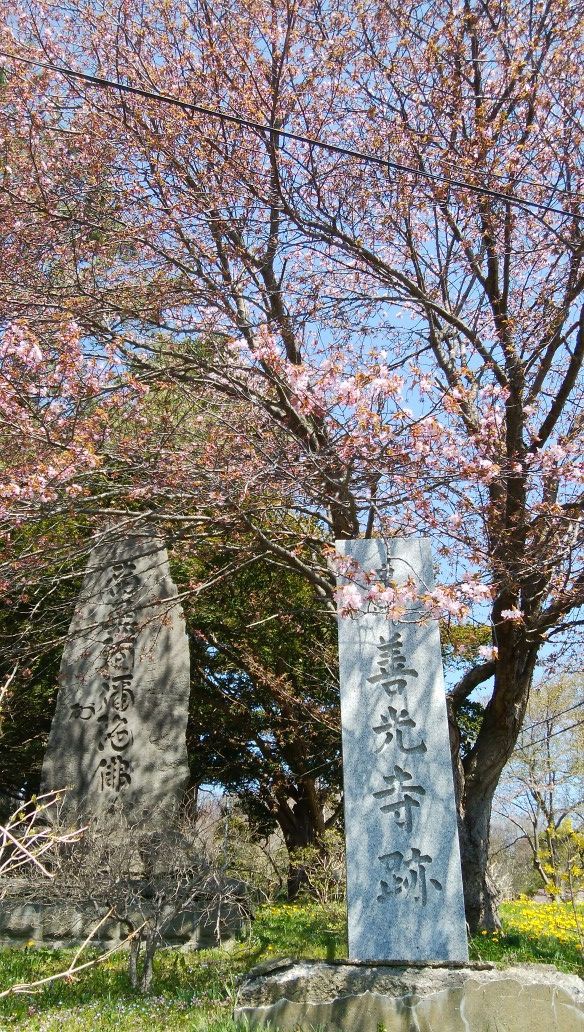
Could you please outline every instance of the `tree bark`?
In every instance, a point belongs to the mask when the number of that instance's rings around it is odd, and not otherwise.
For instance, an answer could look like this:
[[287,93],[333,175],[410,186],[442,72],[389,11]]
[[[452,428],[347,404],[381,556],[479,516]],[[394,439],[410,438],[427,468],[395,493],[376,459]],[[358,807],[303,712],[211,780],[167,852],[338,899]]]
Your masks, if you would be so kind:
[[480,789],[464,796],[464,812],[459,824],[459,835],[466,920],[472,935],[480,928],[493,931],[501,927],[497,909],[498,903],[497,892],[488,872],[490,821],[493,792],[481,792]]
[[495,686],[474,746],[463,759],[460,754],[460,736],[456,722],[456,706],[466,697],[455,689],[448,700],[455,793],[458,816],[462,873],[466,918],[470,933],[474,934],[480,929],[493,931],[500,927],[497,889],[490,877],[488,868],[490,824],[493,797],[502,772],[514,749],[523,721],[538,648],[526,642],[521,649],[520,634],[515,633],[509,648],[495,666]]
[[290,902],[296,899],[302,887],[308,884],[305,868],[294,859],[295,852],[309,846],[321,846],[325,827],[324,814],[312,779],[305,779],[299,787],[298,797],[291,805],[289,799],[280,799],[276,817],[282,831],[289,856],[289,866],[287,882],[287,897]]
[[148,929],[146,937],[145,949],[143,965],[140,983],[140,991],[146,993],[149,989],[152,981],[153,973],[153,960],[157,945],[157,928],[155,926]]
[[130,945],[129,968],[129,975],[132,988],[136,989],[138,986],[138,963],[141,943],[139,935],[132,939]]

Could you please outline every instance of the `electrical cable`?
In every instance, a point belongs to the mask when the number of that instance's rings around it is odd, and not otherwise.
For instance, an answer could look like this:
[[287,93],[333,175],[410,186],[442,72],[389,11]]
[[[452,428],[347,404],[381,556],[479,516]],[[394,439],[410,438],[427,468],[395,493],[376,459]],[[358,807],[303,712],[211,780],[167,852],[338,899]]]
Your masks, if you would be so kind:
[[291,140],[350,157],[385,168],[448,185],[493,198],[515,206],[531,208],[580,221],[584,220],[582,215],[536,201],[519,197],[515,194],[507,193],[435,173],[425,171],[366,152],[321,140],[317,138],[273,127],[267,124],[194,103],[184,101],[171,95],[155,92],[53,64],[16,56],[0,51],[0,56],[21,63],[61,74],[66,78],[80,80],[103,89],[115,89],[125,93],[165,103],[212,118]]
[[575,729],[583,725],[584,725],[584,719],[555,731],[533,742],[529,742],[518,747],[523,750],[530,749],[537,745],[547,742],[551,738],[564,733],[570,730]]
[[540,726],[558,718],[580,707],[584,706],[584,701],[580,701],[563,710],[556,713],[552,714],[547,718],[537,721],[523,728],[520,733],[522,734],[533,729],[534,728]]

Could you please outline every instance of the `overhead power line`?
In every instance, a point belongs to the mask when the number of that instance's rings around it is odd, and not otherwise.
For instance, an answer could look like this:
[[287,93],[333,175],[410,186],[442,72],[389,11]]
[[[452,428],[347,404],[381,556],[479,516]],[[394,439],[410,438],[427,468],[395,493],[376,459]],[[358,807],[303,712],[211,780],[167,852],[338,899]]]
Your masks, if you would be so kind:
[[523,750],[527,750],[537,745],[547,742],[550,738],[555,737],[566,732],[577,728],[584,725],[584,719],[583,719],[552,732],[550,734],[536,740],[521,745],[519,748]]
[[[439,148],[443,146],[443,142],[431,137],[427,131],[415,128],[407,122],[406,127],[407,133],[425,139],[428,146]],[[554,194],[559,195],[578,200],[584,200],[584,193],[571,190],[567,190],[562,187],[555,185],[550,188]],[[545,189],[544,184],[528,177],[522,175],[513,177],[514,184],[518,184],[537,189]],[[501,181],[504,185],[508,183],[508,177],[491,169],[487,172],[478,173],[485,177]],[[441,164],[456,169],[459,167],[456,161],[452,161],[441,156]]]
[[548,717],[537,721],[521,729],[521,734],[531,730],[536,727],[546,724],[548,724],[569,712],[584,706],[584,701],[580,701],[567,708],[552,714]]
[[182,109],[244,127],[350,157],[388,169],[431,181],[441,183],[493,198],[515,206],[526,207],[578,220],[584,219],[582,215],[513,194],[423,170],[373,154],[287,130],[210,107],[185,101],[171,95],[153,91],[71,69],[58,65],[13,55],[0,51],[0,56],[20,63],[54,72],[70,79],[80,80],[102,89],[115,89],[121,92],[169,104]]

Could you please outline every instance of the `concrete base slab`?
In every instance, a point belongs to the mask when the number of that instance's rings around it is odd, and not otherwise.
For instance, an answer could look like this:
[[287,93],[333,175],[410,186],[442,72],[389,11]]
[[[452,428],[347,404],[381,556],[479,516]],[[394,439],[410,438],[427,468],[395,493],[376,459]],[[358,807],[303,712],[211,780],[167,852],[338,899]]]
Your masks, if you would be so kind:
[[498,969],[491,965],[445,965],[419,966],[392,964],[297,962],[289,960],[269,963],[252,970],[240,986],[234,1017],[247,1020],[251,1027],[264,1027],[290,1032],[294,1030],[324,1029],[336,1032],[433,1032],[584,1032],[584,983],[576,976],[562,973],[548,965],[529,965]]

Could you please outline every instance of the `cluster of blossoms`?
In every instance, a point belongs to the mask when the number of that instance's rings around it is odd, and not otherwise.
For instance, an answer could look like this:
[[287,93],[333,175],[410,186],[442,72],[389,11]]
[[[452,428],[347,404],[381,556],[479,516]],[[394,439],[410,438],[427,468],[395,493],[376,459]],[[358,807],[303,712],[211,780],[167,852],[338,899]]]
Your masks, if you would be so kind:
[[[491,605],[493,598],[493,588],[467,573],[457,584],[440,584],[430,589],[418,588],[410,577],[401,583],[385,584],[378,580],[375,572],[365,572],[354,559],[336,555],[330,560],[337,579],[346,582],[339,584],[335,592],[335,599],[339,615],[343,617],[356,617],[373,609],[385,615],[388,620],[398,621],[416,604],[421,605],[426,618],[464,620],[473,615],[473,606],[482,607],[484,619],[484,607]],[[524,614],[517,606],[502,611],[500,616],[501,622],[522,622]],[[478,653],[482,659],[497,659],[498,650],[492,646],[480,646]]]
[[41,341],[33,327],[23,320],[5,326],[0,337],[0,414],[2,418],[2,446],[5,462],[0,477],[0,512],[3,518],[18,523],[37,514],[38,506],[47,506],[62,497],[77,498],[86,492],[82,481],[101,464],[100,449],[106,437],[111,415],[119,400],[115,392],[108,394],[114,381],[111,370],[100,364],[96,356],[85,354],[79,328],[73,320],[55,324]]
[[[336,557],[332,564],[338,578],[349,581],[336,587],[335,598],[339,613],[343,618],[368,612],[372,606],[376,612],[382,612],[390,620],[399,620],[416,603],[421,604],[427,617],[441,619],[453,617],[461,621],[470,615],[472,604],[484,605],[492,600],[492,588],[467,575],[460,583],[452,585],[439,585],[431,589],[418,589],[411,577],[400,583],[392,582],[388,585],[379,581],[376,574],[364,572],[354,560],[349,560],[345,557]],[[502,620],[521,620],[521,613],[514,609],[503,613]]]

